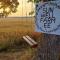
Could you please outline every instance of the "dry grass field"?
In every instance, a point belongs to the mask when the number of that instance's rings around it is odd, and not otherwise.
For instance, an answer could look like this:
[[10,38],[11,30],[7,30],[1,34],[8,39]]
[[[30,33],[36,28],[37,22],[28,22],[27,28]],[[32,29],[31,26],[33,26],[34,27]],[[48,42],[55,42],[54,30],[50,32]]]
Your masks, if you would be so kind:
[[19,18],[16,17],[14,18],[0,18],[0,60],[32,60],[32,59],[34,56],[34,51],[37,49],[30,48],[30,47],[22,38],[23,35],[27,35],[28,34],[30,36],[32,36],[33,33],[35,28],[34,22],[34,18],[32,17],[27,18],[25,17],[21,18],[17,17]]
[[29,17],[27,18],[25,17],[21,18],[23,17],[19,18],[21,17],[16,17],[14,18],[4,18],[2,19],[1,17],[0,22],[0,32],[8,32],[21,31],[21,32],[32,31],[34,30],[34,18],[32,17],[33,18]]

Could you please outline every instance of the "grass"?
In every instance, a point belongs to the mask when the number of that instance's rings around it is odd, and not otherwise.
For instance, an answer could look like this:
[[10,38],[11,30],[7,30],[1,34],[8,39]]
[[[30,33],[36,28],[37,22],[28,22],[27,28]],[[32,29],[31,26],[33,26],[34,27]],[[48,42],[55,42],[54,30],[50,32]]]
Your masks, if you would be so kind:
[[[32,48],[30,48],[30,46],[22,38],[23,35],[28,35],[32,37],[35,37],[33,35],[38,36],[36,34],[33,33],[35,28],[34,26],[34,18],[2,18],[0,19],[0,60],[8,60],[9,58],[10,60],[15,60],[16,59],[16,60],[29,60],[29,59],[31,60],[34,55],[34,53],[36,49],[32,49]],[[5,52],[7,52],[5,53]],[[33,34],[33,35],[32,34]],[[14,53],[13,52],[14,52]],[[3,56],[3,57],[2,56]],[[7,57],[6,57],[7,56]]]

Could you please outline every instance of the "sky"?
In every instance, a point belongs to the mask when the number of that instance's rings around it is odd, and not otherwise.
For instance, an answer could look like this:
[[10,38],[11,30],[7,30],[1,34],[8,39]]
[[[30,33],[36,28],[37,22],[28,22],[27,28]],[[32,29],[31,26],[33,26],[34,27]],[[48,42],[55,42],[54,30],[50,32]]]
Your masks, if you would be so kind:
[[26,2],[29,0],[17,0],[19,1],[19,5],[17,9],[17,12],[16,13],[12,13],[8,16],[19,16],[17,17],[22,16],[30,16],[29,13],[30,12],[33,10],[33,5],[30,1],[30,3]]

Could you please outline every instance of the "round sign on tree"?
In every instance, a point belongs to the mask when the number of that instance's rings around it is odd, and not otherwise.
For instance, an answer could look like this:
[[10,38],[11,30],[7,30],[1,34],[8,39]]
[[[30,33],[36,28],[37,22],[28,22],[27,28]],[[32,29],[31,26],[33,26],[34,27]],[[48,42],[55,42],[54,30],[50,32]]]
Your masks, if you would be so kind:
[[60,1],[49,1],[47,2],[43,2],[45,3],[40,2],[36,4],[36,21],[35,19],[36,25],[36,31],[38,32],[42,32],[50,34],[55,34],[60,35]]

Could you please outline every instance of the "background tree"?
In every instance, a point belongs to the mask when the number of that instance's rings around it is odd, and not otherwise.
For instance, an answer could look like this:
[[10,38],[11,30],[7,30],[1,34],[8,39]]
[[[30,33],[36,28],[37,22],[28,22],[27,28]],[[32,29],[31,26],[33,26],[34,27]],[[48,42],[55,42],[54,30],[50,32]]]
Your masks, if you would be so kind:
[[[45,1],[43,2],[48,1],[54,1],[52,0],[28,0],[28,2],[31,2],[35,4],[41,1]],[[35,13],[35,10],[34,10],[30,12],[29,15],[31,15]]]
[[2,14],[6,17],[11,13],[15,13],[17,10],[17,8],[19,4],[18,0],[0,0],[0,11],[2,8],[2,11],[0,13],[4,13]]

